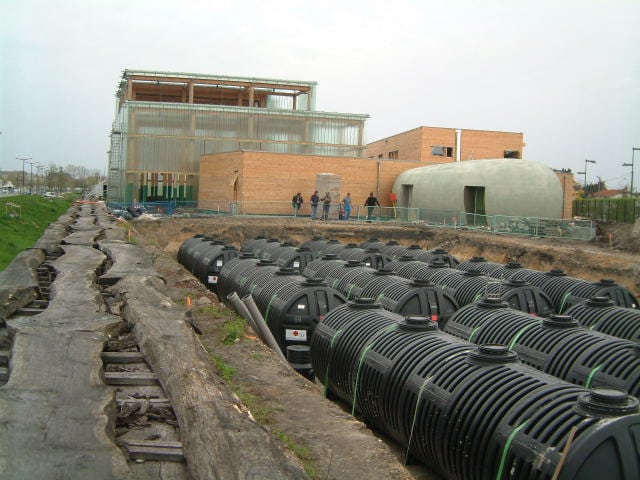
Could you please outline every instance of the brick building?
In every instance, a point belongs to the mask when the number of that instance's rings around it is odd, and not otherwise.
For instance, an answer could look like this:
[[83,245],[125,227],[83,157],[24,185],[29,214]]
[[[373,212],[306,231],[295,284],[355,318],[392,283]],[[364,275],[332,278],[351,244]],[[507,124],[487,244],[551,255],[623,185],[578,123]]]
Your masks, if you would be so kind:
[[445,163],[457,161],[484,159],[513,158],[524,158],[523,152],[525,146],[523,133],[500,132],[494,131],[445,128],[422,126],[411,130],[390,136],[367,145],[366,157],[371,158],[398,160],[417,160],[429,163]]

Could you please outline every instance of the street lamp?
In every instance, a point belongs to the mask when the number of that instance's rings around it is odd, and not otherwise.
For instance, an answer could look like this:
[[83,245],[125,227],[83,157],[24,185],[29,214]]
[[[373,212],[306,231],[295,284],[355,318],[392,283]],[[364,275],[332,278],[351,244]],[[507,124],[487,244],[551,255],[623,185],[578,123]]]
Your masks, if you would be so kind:
[[22,158],[16,157],[16,159],[22,161],[22,174],[23,172],[22,179],[22,193],[24,193],[25,187],[25,162],[26,162],[33,159],[31,157],[27,158]]
[[39,163],[37,162],[26,162],[30,164],[30,185],[29,194],[32,195],[33,185],[33,166],[35,165],[39,165]]
[[586,190],[587,184],[587,167],[589,163],[595,164],[597,162],[594,160],[585,159],[585,165],[584,172],[578,172],[579,174],[583,174],[584,176],[584,187]]
[[632,147],[632,159],[631,163],[623,163],[622,166],[630,166],[631,168],[630,194],[632,198],[634,195],[633,187],[634,185],[634,163],[635,151],[640,151],[640,147]]

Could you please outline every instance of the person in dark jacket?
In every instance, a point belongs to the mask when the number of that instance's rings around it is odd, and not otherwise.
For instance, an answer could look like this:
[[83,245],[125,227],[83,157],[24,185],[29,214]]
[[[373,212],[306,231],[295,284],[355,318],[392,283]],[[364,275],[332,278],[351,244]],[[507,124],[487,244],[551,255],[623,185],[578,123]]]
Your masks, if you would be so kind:
[[367,208],[367,222],[371,222],[373,215],[374,208],[377,206],[379,207],[380,205],[377,199],[373,194],[373,192],[372,191],[367,199],[366,199],[364,204]]
[[329,213],[330,209],[331,200],[331,196],[329,192],[326,192],[326,193],[322,199],[323,204],[322,219],[324,221],[328,220]]
[[313,220],[317,219],[317,210],[320,199],[319,194],[318,196],[318,191],[314,191],[314,192],[310,198],[311,204],[311,219]]
[[297,193],[297,194],[293,196],[292,201],[292,205],[294,208],[294,215],[297,216],[301,206],[302,205],[304,201],[302,196],[300,192]]

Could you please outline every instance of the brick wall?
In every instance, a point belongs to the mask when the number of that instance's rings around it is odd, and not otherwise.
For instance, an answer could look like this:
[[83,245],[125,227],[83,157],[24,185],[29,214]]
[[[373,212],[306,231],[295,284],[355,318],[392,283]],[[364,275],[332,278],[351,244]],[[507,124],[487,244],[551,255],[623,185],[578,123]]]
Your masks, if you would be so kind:
[[322,173],[330,173],[340,176],[342,181],[341,197],[350,191],[354,205],[362,205],[370,192],[374,191],[382,205],[390,205],[390,191],[399,172],[425,165],[421,162],[411,161],[379,161],[375,159],[360,159],[247,151],[206,155],[200,158],[199,199],[201,205],[230,201],[233,197],[233,184],[237,174],[237,201],[248,202],[290,202],[293,195],[300,191],[307,205],[312,192],[316,189],[316,175]]
[[564,197],[563,200],[563,206],[562,219],[570,219],[573,215],[572,206],[575,195],[574,187],[575,181],[573,173],[561,172],[556,171],[556,174],[561,183]]
[[[445,163],[454,162],[456,158],[456,129],[433,127],[420,127],[367,144],[366,158],[378,158],[381,154],[383,159],[388,159],[390,152],[397,152],[397,160],[417,160],[430,163]],[[461,132],[461,160],[503,158],[506,150],[521,152],[519,158],[524,158],[523,152],[524,146],[524,135],[520,133],[487,131],[481,130],[463,130]],[[431,147],[445,147],[444,155],[434,155]],[[446,148],[452,149],[447,153]],[[449,152],[452,156],[447,156]]]

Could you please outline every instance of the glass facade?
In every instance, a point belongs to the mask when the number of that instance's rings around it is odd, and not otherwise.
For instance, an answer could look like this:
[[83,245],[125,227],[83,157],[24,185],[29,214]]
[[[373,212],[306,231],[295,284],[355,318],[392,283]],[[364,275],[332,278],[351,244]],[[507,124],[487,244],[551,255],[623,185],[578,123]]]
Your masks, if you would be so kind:
[[364,127],[368,115],[331,113],[307,110],[241,107],[184,103],[172,103],[137,101],[119,103],[119,111],[111,133],[111,146],[109,154],[109,201],[123,203],[163,199],[193,200],[197,199],[197,191],[200,155],[245,150],[363,158],[366,148]]

